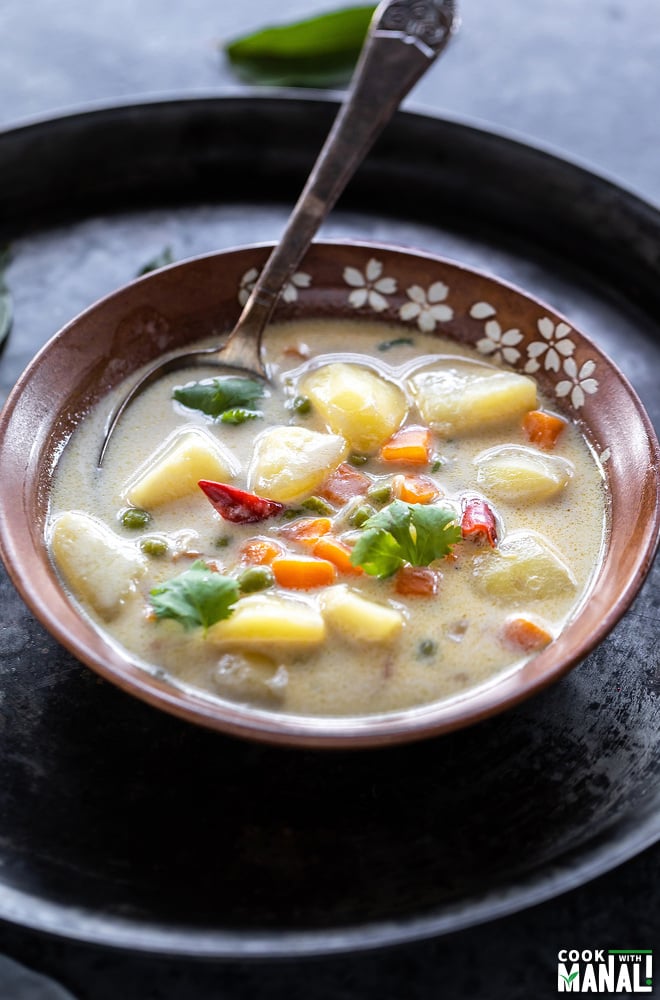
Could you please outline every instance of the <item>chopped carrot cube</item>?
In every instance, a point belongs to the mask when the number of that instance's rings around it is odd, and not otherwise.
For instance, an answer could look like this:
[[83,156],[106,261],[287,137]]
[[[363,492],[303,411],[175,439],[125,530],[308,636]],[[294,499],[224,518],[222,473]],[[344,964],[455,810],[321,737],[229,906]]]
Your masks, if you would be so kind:
[[318,495],[335,504],[342,505],[348,500],[356,496],[364,495],[372,484],[371,480],[368,476],[346,463],[342,463],[332,475],[327,479]]
[[549,631],[539,624],[527,618],[516,617],[506,620],[502,630],[502,635],[505,641],[511,645],[516,646],[526,652],[538,651],[548,645],[553,638]]
[[302,556],[279,556],[274,559],[271,566],[276,581],[280,586],[291,589],[307,589],[331,585],[335,580],[337,572],[334,564],[324,559]]
[[398,430],[381,448],[379,457],[385,462],[401,462],[418,465],[427,464],[431,458],[432,434],[430,428],[418,426],[409,426]]
[[395,588],[397,593],[407,596],[432,596],[437,593],[439,580],[438,573],[427,567],[406,566],[401,567],[397,572],[395,579]]
[[246,541],[241,548],[240,552],[241,562],[251,565],[267,565],[271,563],[274,558],[284,553],[283,547],[273,540],[260,537],[256,537]]
[[558,437],[567,425],[567,421],[555,414],[540,410],[532,410],[527,413],[523,419],[523,429],[529,440],[533,444],[544,450],[551,450],[555,447]]
[[441,494],[437,484],[430,478],[422,475],[414,476],[398,475],[393,478],[392,489],[393,494],[396,498],[408,503],[429,504]]
[[332,524],[330,519],[326,517],[303,517],[279,528],[280,534],[291,540],[297,541],[307,545],[314,545],[321,536],[328,533],[331,529]]
[[334,564],[339,572],[355,575],[359,575],[363,573],[362,568],[351,563],[351,548],[339,539],[330,535],[326,535],[318,539],[313,549],[314,556],[324,559]]

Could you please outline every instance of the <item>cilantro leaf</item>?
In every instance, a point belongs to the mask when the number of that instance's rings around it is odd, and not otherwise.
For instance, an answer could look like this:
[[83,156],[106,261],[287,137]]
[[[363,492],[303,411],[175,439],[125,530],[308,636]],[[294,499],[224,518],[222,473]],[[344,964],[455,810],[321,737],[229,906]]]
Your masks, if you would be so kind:
[[355,545],[351,554],[351,561],[354,565],[362,567],[368,574],[382,578],[386,578],[392,575],[405,563],[401,553],[401,547],[394,537],[385,529],[371,528],[363,533]]
[[406,563],[416,566],[429,566],[433,561],[449,554],[453,545],[461,540],[461,531],[452,509],[434,505],[410,504],[397,500],[368,519],[363,525],[364,531],[354,547],[350,562],[361,567],[369,574],[384,579],[390,576]]
[[233,611],[232,605],[239,599],[239,588],[236,580],[213,571],[203,560],[196,560],[188,570],[181,574],[152,589],[150,595],[152,608],[158,618],[171,618],[181,623],[185,629],[201,626],[205,631],[216,622],[230,616]]
[[377,345],[377,349],[381,352],[385,352],[399,346],[408,345],[412,346],[415,343],[411,337],[398,337],[393,339],[384,341]]
[[460,541],[462,537],[460,526],[456,523],[456,514],[452,509],[426,505],[412,505],[412,511],[410,535],[414,534],[413,545],[407,558],[412,565],[427,566],[436,559],[444,557],[450,553],[452,545]]
[[264,387],[260,382],[249,378],[233,376],[227,376],[193,383],[178,387],[173,390],[173,398],[188,408],[196,409],[214,418],[220,417],[226,411],[235,409],[256,410],[254,403],[264,395]]
[[166,246],[156,255],[143,264],[136,273],[136,277],[142,276],[164,267],[174,262],[174,257],[171,247]]

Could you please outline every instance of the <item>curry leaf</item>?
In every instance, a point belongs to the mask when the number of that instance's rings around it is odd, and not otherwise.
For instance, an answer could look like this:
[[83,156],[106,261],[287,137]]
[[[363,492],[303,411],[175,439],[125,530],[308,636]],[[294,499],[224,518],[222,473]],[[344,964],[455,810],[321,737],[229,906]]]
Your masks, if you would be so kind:
[[393,339],[384,341],[377,345],[377,349],[382,352],[385,352],[399,346],[408,345],[412,346],[414,343],[413,339],[409,337],[398,337]]
[[158,254],[143,265],[136,273],[136,277],[138,277],[154,271],[173,263],[174,259],[173,253],[171,247],[167,246]]
[[355,545],[351,555],[351,561],[354,565],[359,566],[368,574],[382,578],[386,578],[394,574],[405,562],[401,552],[401,547],[392,535],[384,529],[371,528],[365,531]]
[[449,554],[453,545],[461,540],[461,530],[453,510],[435,505],[409,504],[396,500],[388,506],[368,519],[363,525],[364,531],[356,543],[351,556],[352,563],[363,568],[367,573],[384,579],[390,576],[406,562],[414,566],[429,566],[433,561]]
[[239,588],[236,580],[213,571],[204,561],[196,560],[190,569],[151,590],[150,595],[152,608],[158,618],[171,618],[177,621],[187,629],[200,626],[205,630],[218,621],[229,617],[233,611],[233,607],[239,596]]
[[173,391],[173,398],[190,409],[196,409],[214,418],[221,417],[225,412],[234,410],[255,410],[254,403],[264,395],[264,386],[258,381],[244,377],[226,376],[176,387]]
[[0,248],[0,345],[2,345],[9,334],[12,326],[13,318],[13,302],[11,293],[5,281],[5,273],[11,259],[10,251],[8,247]]
[[244,82],[263,85],[280,86],[330,87],[345,84],[350,78],[365,37],[375,6],[371,5],[346,8],[286,25],[269,27],[226,43],[224,50],[233,69]]

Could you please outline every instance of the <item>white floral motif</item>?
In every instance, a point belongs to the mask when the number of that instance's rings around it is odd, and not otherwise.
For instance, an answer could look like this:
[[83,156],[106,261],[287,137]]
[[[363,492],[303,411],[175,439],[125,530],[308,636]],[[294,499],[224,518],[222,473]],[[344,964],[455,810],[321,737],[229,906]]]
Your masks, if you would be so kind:
[[480,301],[473,304],[470,309],[470,316],[477,319],[488,319],[495,316],[496,312],[495,308],[489,303],[484,301]]
[[555,325],[548,317],[543,317],[537,321],[537,327],[543,339],[542,341],[535,341],[527,345],[528,360],[523,370],[530,374],[537,372],[542,367],[539,359],[543,357],[543,368],[547,371],[561,372],[562,360],[569,358],[574,354],[575,344],[567,337],[571,330],[567,323],[560,322]]
[[474,304],[470,309],[470,315],[475,319],[485,320],[484,329],[486,336],[477,341],[475,346],[480,353],[493,357],[493,360],[506,362],[513,365],[520,359],[521,353],[516,347],[523,339],[523,335],[516,327],[503,331],[501,325],[495,318],[496,310],[490,303],[481,301]]
[[[311,285],[311,276],[304,272],[296,272],[285,285],[282,294],[282,299],[286,302],[292,302],[297,300],[298,296],[298,289],[307,288]],[[253,289],[259,274],[257,267],[253,267],[244,273],[240,281],[238,296],[238,301],[241,306],[245,305]]]
[[561,398],[568,396],[575,410],[581,408],[585,402],[585,394],[594,394],[598,389],[598,380],[592,377],[596,367],[595,362],[591,360],[584,362],[579,369],[574,358],[570,357],[563,362],[563,371],[569,378],[557,382],[555,389],[556,395]]
[[452,319],[454,314],[452,308],[444,303],[449,291],[448,287],[443,283],[438,281],[431,284],[426,291],[420,285],[412,285],[406,292],[410,301],[403,304],[400,309],[399,314],[402,320],[407,321],[416,319],[419,329],[423,332],[431,332],[435,329],[437,322],[446,322]]
[[367,263],[364,274],[356,268],[348,266],[344,269],[343,276],[346,283],[354,289],[349,295],[349,302],[356,310],[368,304],[375,312],[381,312],[385,310],[388,304],[385,296],[395,293],[397,288],[396,280],[391,277],[382,277],[383,263],[372,257]]
[[259,273],[257,267],[253,267],[244,273],[240,281],[238,296],[239,303],[242,307],[246,303],[257,279]]

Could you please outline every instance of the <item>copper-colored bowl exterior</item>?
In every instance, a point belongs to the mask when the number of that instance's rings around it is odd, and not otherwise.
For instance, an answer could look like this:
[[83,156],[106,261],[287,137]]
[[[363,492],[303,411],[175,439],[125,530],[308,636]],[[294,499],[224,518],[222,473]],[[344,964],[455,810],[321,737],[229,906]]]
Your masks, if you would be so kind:
[[86,411],[126,377],[165,350],[197,337],[230,330],[240,310],[239,300],[268,254],[268,247],[251,247],[204,256],[148,275],[91,307],[55,336],[34,359],[16,385],[0,417],[0,553],[14,583],[33,613],[66,648],[105,678],[156,707],[205,726],[252,739],[293,745],[351,747],[402,742],[462,727],[511,706],[559,678],[583,659],[607,634],[632,602],[653,561],[660,527],[659,444],[647,415],[626,379],[599,349],[550,308],[507,284],[439,258],[374,244],[317,243],[310,249],[276,318],[323,316],[379,318],[457,338],[534,376],[559,409],[581,425],[607,473],[610,529],[602,568],[586,603],[557,640],[518,671],[454,699],[382,715],[341,718],[314,718],[268,712],[186,691],[153,676],[109,643],[66,595],[51,564],[44,539],[51,479],[62,445]]

